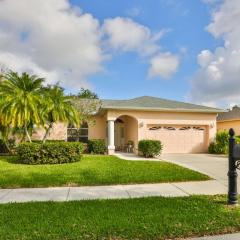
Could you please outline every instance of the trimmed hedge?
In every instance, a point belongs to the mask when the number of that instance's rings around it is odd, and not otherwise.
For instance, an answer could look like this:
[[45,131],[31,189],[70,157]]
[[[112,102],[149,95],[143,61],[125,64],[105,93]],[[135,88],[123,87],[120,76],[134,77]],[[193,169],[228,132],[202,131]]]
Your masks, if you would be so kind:
[[58,164],[75,162],[80,160],[82,155],[81,155],[83,151],[83,145],[82,143],[74,142],[47,142],[43,144],[35,143],[25,143],[19,144],[17,148],[18,160],[19,163],[28,164]]
[[88,141],[88,149],[89,153],[99,154],[103,154],[106,153],[106,149],[107,151],[105,141],[104,139],[92,139]]
[[[48,140],[48,138],[45,142],[48,143],[53,143],[66,142],[65,140]],[[43,142],[42,140],[32,140],[32,143],[37,143],[42,144]]]
[[138,150],[142,153],[144,157],[148,158],[153,157],[160,155],[162,150],[163,146],[161,142],[162,141],[154,140],[140,140],[138,144]]

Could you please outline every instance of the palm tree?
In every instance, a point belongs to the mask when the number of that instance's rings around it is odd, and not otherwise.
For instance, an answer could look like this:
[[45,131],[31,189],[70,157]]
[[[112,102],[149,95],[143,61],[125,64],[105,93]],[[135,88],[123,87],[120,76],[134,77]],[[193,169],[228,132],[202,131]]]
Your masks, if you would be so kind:
[[11,128],[10,127],[5,125],[2,120],[2,118],[0,118],[0,138],[9,152],[11,151],[8,143],[8,138],[11,131]]
[[72,98],[69,96],[65,96],[64,93],[63,89],[57,85],[53,85],[55,86],[50,86],[46,88],[45,89],[45,106],[43,107],[43,111],[44,121],[49,123],[47,129],[46,127],[46,132],[43,139],[43,142],[45,142],[55,122],[63,122],[72,123],[78,125],[79,123],[79,118],[77,110],[76,110],[71,101]]
[[22,73],[19,77],[18,73],[10,71],[10,72],[4,75],[4,80],[0,82],[0,98],[5,100],[1,101],[0,108],[2,115],[2,120],[6,126],[10,126],[13,128],[23,128],[29,142],[31,142],[31,138],[29,133],[28,128],[30,124],[34,124],[38,125],[42,122],[41,119],[40,113],[42,102],[42,85],[45,79],[40,78],[35,75],[30,75],[26,73]]

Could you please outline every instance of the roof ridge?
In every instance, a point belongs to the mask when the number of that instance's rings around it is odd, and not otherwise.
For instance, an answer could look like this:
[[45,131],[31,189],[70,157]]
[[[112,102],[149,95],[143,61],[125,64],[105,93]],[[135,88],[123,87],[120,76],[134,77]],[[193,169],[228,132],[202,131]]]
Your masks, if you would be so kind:
[[224,111],[221,109],[215,108],[197,104],[180,101],[161,98],[157,97],[149,96],[140,96],[142,97],[138,97],[130,99],[100,99],[101,103],[101,108],[104,109],[126,109],[131,110],[129,109],[136,110],[166,111],[190,111],[197,112],[195,111],[206,112],[214,112],[218,113]]
[[138,97],[131,99],[128,100],[132,100],[144,98],[149,98],[161,100],[170,102],[175,103],[181,103],[190,105],[194,106],[205,107],[214,109],[218,109],[220,110],[219,108],[207,106],[201,104],[191,103],[183,101],[175,100],[164,98],[163,98],[152,96],[145,95],[143,96]]

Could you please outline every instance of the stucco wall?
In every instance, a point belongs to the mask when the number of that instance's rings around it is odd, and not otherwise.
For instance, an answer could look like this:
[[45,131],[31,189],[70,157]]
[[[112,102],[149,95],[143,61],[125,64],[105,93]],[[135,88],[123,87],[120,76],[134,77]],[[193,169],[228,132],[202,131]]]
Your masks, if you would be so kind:
[[136,149],[138,142],[138,124],[137,120],[131,117],[126,116],[125,118],[126,120],[125,129],[126,127],[125,132],[125,137],[126,135],[125,142],[127,143],[129,140],[134,141],[134,146]]
[[106,139],[107,135],[107,121],[106,116],[95,116],[91,118],[93,119],[92,120],[89,124],[89,139]]
[[[104,116],[94,116],[89,123],[89,139],[106,139],[106,125],[107,127],[106,121],[106,117]],[[50,134],[47,139],[52,140],[67,140],[67,124],[59,122],[54,124]],[[39,128],[34,130],[32,137],[33,140],[39,140],[43,139],[45,133],[45,129],[41,128]]]
[[[204,126],[206,130],[206,147],[214,139],[216,132],[217,127],[216,120],[216,114],[210,113],[192,113],[170,112],[161,112],[139,111],[126,111],[108,110],[105,115],[98,116],[94,116],[89,124],[89,139],[105,139],[107,143],[107,120],[115,120],[120,117],[124,119],[126,123],[125,135],[126,137],[124,141],[133,140],[136,147],[139,140],[147,138],[148,125],[152,124],[173,125],[183,125],[200,126]],[[54,128],[51,133],[49,139],[60,139],[67,140],[67,125],[62,123],[54,124]],[[42,139],[45,131],[42,129],[40,129],[34,134],[33,139]],[[238,127],[236,122],[236,131],[239,136],[240,134],[240,127]],[[218,130],[220,126],[218,123]],[[239,132],[237,131],[239,128]]]
[[214,139],[216,132],[216,118],[217,114],[213,113],[198,113],[176,112],[161,112],[139,111],[123,111],[109,110],[107,113],[107,119],[115,119],[123,115],[127,115],[133,117],[137,119],[138,125],[138,141],[147,137],[147,124],[154,124],[177,125],[188,125],[205,126],[207,130],[207,134],[206,145],[208,145]]
[[231,121],[217,122],[217,131],[222,131],[224,130],[229,131],[230,128],[233,128],[235,132],[236,135],[240,135],[240,120],[233,120]]
[[[48,137],[47,139],[52,140],[67,140],[67,124],[65,123],[59,123],[61,122],[54,124],[49,136]],[[35,130],[34,131],[32,137],[33,140],[42,140],[45,134],[45,129],[43,128],[39,128]]]

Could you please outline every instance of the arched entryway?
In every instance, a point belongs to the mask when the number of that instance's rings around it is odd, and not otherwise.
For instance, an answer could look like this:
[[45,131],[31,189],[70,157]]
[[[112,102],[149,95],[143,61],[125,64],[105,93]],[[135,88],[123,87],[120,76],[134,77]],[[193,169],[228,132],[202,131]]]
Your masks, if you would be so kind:
[[115,151],[122,151],[127,152],[125,151],[131,152],[135,152],[138,142],[138,122],[134,117],[127,115],[122,115],[117,118],[114,123],[114,139]]

